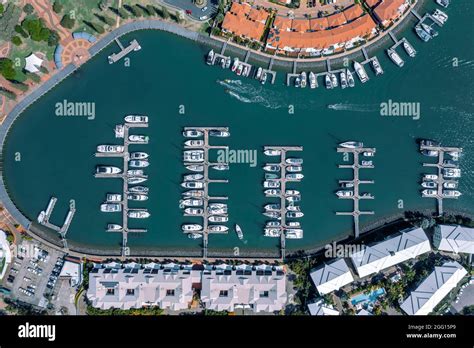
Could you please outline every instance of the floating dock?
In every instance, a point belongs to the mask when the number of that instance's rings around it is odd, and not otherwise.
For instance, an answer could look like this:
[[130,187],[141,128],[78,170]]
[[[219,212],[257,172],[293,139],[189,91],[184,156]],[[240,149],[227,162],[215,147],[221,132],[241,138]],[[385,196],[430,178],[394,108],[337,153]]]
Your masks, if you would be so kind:
[[70,207],[65,219],[63,225],[60,227],[50,222],[49,220],[57,202],[57,197],[51,197],[47,207],[44,213],[43,219],[38,221],[42,225],[59,233],[61,237],[63,243],[63,247],[67,249],[67,244],[66,235],[74,216],[76,210],[74,207]]
[[[336,215],[348,215],[353,216],[354,222],[354,232],[355,238],[358,238],[360,234],[360,221],[359,219],[360,215],[373,215],[374,211],[360,211],[359,201],[362,199],[374,199],[374,197],[370,195],[361,197],[359,185],[362,184],[372,184],[375,182],[371,180],[361,180],[359,170],[362,169],[370,169],[375,167],[372,165],[360,165],[360,155],[364,152],[370,152],[375,153],[377,149],[364,147],[356,148],[337,147],[337,152],[342,153],[349,153],[353,154],[353,164],[347,165],[338,165],[339,168],[353,169],[353,180],[339,181],[339,183],[353,183],[353,196],[339,197],[341,199],[352,199],[354,202],[354,207],[352,212],[336,212]],[[371,156],[366,158],[372,158]]]
[[[228,183],[228,180],[222,179],[209,179],[209,168],[215,165],[225,163],[213,163],[209,161],[209,150],[216,149],[222,149],[227,150],[229,146],[218,145],[220,146],[210,145],[209,136],[210,138],[209,132],[212,130],[229,132],[229,127],[185,127],[183,131],[196,130],[203,132],[204,145],[199,147],[193,146],[184,146],[185,150],[204,150],[204,157],[203,162],[193,163],[184,162],[185,167],[192,164],[203,165],[203,179],[204,185],[203,189],[204,193],[203,202],[203,215],[199,215],[203,217],[202,230],[198,231],[192,231],[191,233],[202,234],[203,240],[203,257],[204,259],[208,257],[208,250],[209,234],[216,233],[228,233],[228,231],[222,232],[209,231],[209,210],[208,212],[209,201],[214,200],[227,200],[229,197],[223,197],[209,196],[209,184],[214,183]],[[184,232],[189,233],[191,232]]]
[[426,150],[431,151],[438,151],[438,163],[423,163],[423,167],[430,167],[437,168],[437,174],[438,178],[435,180],[430,180],[436,182],[437,186],[437,194],[433,196],[431,195],[427,196],[423,195],[424,198],[435,198],[437,201],[437,208],[439,216],[443,215],[443,199],[457,199],[458,197],[451,196],[447,196],[443,194],[443,187],[444,183],[457,183],[456,178],[450,178],[446,179],[443,174],[443,169],[448,168],[459,168],[455,165],[445,164],[444,161],[446,152],[455,152],[462,153],[462,148],[456,147],[434,146],[420,145],[420,151]]
[[118,61],[133,51],[137,51],[141,49],[141,47],[136,39],[132,40],[129,45],[130,46],[124,47],[117,37],[116,38],[115,41],[121,50],[117,53],[114,53],[108,57],[109,63],[110,64],[112,64]]
[[298,182],[301,180],[291,180],[286,178],[286,166],[287,152],[299,151],[303,151],[303,146],[264,146],[264,150],[275,150],[280,151],[280,159],[279,163],[274,163],[280,166],[280,178],[276,179],[272,179],[271,181],[280,181],[280,188],[281,192],[280,197],[280,215],[281,219],[280,221],[282,229],[280,236],[281,259],[284,260],[286,256],[286,238],[285,229],[289,228],[287,225],[287,221],[286,213],[288,212],[286,202],[286,186],[287,182]]
[[130,229],[128,226],[128,210],[129,212],[127,195],[129,190],[129,185],[127,179],[128,166],[130,158],[129,157],[129,146],[137,144],[146,144],[142,142],[129,141],[129,131],[133,128],[147,128],[149,123],[124,123],[124,151],[120,153],[96,153],[95,157],[119,157],[123,158],[123,169],[121,173],[115,174],[95,174],[95,178],[118,178],[123,180],[122,197],[122,202],[116,202],[122,204],[122,230],[107,230],[107,232],[118,232],[122,234],[122,249],[121,253],[124,257],[130,255],[129,249],[127,245],[128,241],[128,233],[143,233],[148,231],[145,229]]

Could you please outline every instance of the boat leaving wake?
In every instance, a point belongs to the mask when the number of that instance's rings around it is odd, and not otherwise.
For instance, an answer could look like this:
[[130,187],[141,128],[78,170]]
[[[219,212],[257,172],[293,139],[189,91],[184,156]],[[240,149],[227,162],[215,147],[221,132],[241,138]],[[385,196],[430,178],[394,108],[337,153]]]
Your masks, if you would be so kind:
[[358,104],[342,103],[339,103],[335,104],[330,104],[326,107],[329,109],[337,111],[345,111],[364,112],[372,112],[379,111],[380,107],[379,105],[375,104]]
[[251,103],[260,104],[267,108],[274,109],[278,109],[284,106],[276,100],[281,100],[273,91],[266,89],[262,87],[256,87],[250,84],[245,84],[240,80],[232,80],[229,79],[225,80],[217,80],[217,83],[226,88],[224,91],[232,97],[244,103]]

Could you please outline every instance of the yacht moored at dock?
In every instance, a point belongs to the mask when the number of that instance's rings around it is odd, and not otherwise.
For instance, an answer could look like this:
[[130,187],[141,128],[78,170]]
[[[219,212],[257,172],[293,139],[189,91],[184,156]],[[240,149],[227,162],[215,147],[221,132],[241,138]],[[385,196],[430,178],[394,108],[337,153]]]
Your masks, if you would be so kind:
[[182,231],[187,232],[196,231],[200,231],[202,230],[202,226],[198,224],[184,224],[181,226],[182,230]]
[[183,136],[189,138],[195,138],[203,136],[203,132],[198,130],[186,130],[182,132]]
[[309,75],[309,84],[311,89],[315,89],[317,87],[317,83],[316,76],[313,72],[310,72]]
[[411,57],[415,57],[417,52],[416,51],[413,47],[409,42],[405,40],[403,43],[403,46],[407,54]]
[[103,166],[101,165],[96,167],[96,173],[99,174],[118,174],[122,172],[123,171],[119,168],[114,166]]
[[214,58],[214,51],[211,49],[208,53],[206,61],[207,65],[212,65]]
[[348,87],[347,79],[346,74],[347,73],[343,70],[340,74],[341,86],[342,89],[344,89]]
[[124,150],[124,146],[118,145],[98,145],[97,148],[97,152],[102,153],[122,153]]
[[346,74],[348,86],[352,88],[355,86],[355,81],[353,75],[349,69],[346,69]]
[[143,219],[148,218],[151,214],[145,209],[130,209],[127,214],[129,218]]
[[131,153],[130,154],[130,159],[133,160],[139,160],[146,159],[150,156],[147,153],[143,152],[133,152]]
[[362,142],[352,141],[349,141],[341,143],[338,145],[345,148],[353,149],[360,148],[364,147]]
[[427,42],[431,39],[431,35],[427,32],[419,25],[418,24],[415,28],[416,33],[421,40],[425,42]]
[[103,203],[105,204],[101,204],[100,207],[101,212],[121,212],[122,210],[122,205],[118,203]]
[[238,224],[235,224],[235,229],[238,239],[243,240],[244,237],[243,232],[241,228]]
[[355,61],[354,63],[354,67],[355,71],[362,83],[368,82],[369,78],[364,68],[360,63]]
[[398,54],[395,50],[390,49],[388,50],[387,51],[388,55],[390,58],[397,66],[402,67],[404,66],[404,62],[403,60]]
[[140,115],[129,115],[124,118],[125,122],[130,123],[135,123],[133,124],[142,123],[148,123],[148,116]]

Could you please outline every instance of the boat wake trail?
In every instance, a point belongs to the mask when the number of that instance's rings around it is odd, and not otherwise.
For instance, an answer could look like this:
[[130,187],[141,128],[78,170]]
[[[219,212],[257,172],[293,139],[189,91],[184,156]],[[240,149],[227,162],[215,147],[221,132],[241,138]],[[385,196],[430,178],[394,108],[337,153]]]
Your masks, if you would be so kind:
[[380,107],[379,105],[375,104],[360,104],[342,103],[339,103],[335,104],[330,104],[326,107],[329,109],[337,111],[345,111],[364,112],[372,112],[379,111]]
[[232,97],[244,103],[251,103],[260,104],[267,108],[274,109],[278,109],[284,106],[277,101],[282,99],[279,98],[276,92],[266,89],[262,87],[256,87],[250,84],[246,84],[239,80],[217,80],[217,83],[225,88],[225,92],[229,94]]

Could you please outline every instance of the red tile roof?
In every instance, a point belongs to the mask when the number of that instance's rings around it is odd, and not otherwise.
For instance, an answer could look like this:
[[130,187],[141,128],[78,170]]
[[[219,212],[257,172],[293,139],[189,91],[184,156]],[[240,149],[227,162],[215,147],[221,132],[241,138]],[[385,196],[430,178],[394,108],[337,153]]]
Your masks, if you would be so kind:
[[326,16],[321,18],[311,18],[310,21],[310,26],[311,30],[316,31],[324,30],[328,28],[329,26],[329,24]]
[[312,48],[319,49],[329,48],[331,46],[335,44],[347,42],[356,37],[363,37],[370,34],[376,28],[376,24],[369,15],[365,15],[350,23],[336,28],[322,31],[310,32],[305,33],[284,31],[277,34],[273,28],[267,42],[267,43],[275,48],[283,49],[285,47],[290,47],[296,49]]
[[374,11],[377,16],[382,22],[389,21],[395,19],[400,16],[399,8],[407,1],[403,0],[384,0],[381,4],[376,7]]
[[308,19],[294,19],[292,23],[292,27],[294,31],[301,32],[305,32],[310,30],[310,23]]
[[372,8],[376,6],[381,0],[365,0],[366,4],[370,7]]
[[250,38],[254,40],[260,40],[264,32],[265,26],[263,23],[250,20],[248,18],[241,16],[237,16],[229,12],[225,16],[221,28],[236,35],[245,37]]
[[287,30],[292,28],[292,19],[291,19],[287,17],[277,16],[276,17],[273,24],[274,27],[281,30]]
[[328,23],[330,27],[336,27],[346,23],[346,19],[345,15],[341,12],[340,12],[327,17]]
[[251,10],[251,6],[247,3],[239,4],[241,3],[236,2],[232,2],[230,12],[238,16],[241,16],[248,15]]
[[347,21],[351,21],[363,15],[365,13],[364,12],[359,4],[356,4],[352,6],[347,8],[343,11],[343,13]]
[[265,23],[269,15],[269,13],[264,9],[260,9],[252,8],[249,13],[248,16],[249,19],[255,21]]

